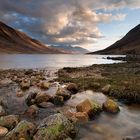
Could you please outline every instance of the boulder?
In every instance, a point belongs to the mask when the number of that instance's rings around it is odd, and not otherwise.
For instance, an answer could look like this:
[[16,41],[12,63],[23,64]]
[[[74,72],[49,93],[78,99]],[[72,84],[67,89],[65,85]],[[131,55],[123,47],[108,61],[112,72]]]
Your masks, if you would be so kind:
[[16,95],[18,97],[23,97],[24,95],[23,91],[19,90],[17,90]]
[[25,100],[27,105],[29,106],[35,104],[35,100],[37,93],[35,92],[31,93],[30,93],[26,99],[27,100]]
[[36,105],[33,105],[29,106],[29,107],[25,112],[26,115],[31,116],[35,116],[38,112],[39,109],[38,108]]
[[43,81],[40,86],[42,89],[49,89],[49,88],[51,84],[48,82],[47,81]]
[[79,90],[77,85],[74,83],[70,83],[69,85],[68,83],[67,90],[69,91],[73,94],[76,94],[78,91]]
[[19,121],[19,117],[16,115],[6,115],[8,116],[4,116],[0,117],[0,126],[7,127],[5,128],[11,129],[15,127],[18,123]]
[[57,96],[62,96],[64,99],[65,102],[67,100],[70,99],[71,95],[70,95],[69,91],[65,90],[67,89],[62,88],[58,88],[57,92],[56,93]]
[[98,105],[95,101],[91,101],[87,99],[77,105],[76,108],[78,112],[84,112],[88,114],[90,118],[94,117],[96,115],[103,110],[102,109],[100,106],[101,105]]
[[5,115],[6,113],[3,107],[3,106],[0,105],[0,117]]
[[59,114],[52,115],[44,119],[40,125],[39,126],[35,135],[34,136],[34,140],[66,140],[66,138],[74,138],[76,135],[76,131],[77,133],[75,126],[67,117],[62,114],[58,113]]
[[5,136],[5,140],[18,140],[22,138],[24,138],[26,140],[31,140],[33,137],[33,135],[35,131],[36,126],[32,123],[27,121],[23,121],[19,122],[17,126]]
[[104,103],[103,104],[103,110],[107,112],[114,113],[118,113],[120,111],[119,107],[117,103],[111,99],[109,99]]
[[29,89],[30,87],[30,81],[28,80],[23,80],[20,84],[21,88],[24,89]]
[[104,94],[108,94],[109,93],[111,89],[111,85],[109,84],[105,85],[101,90]]
[[52,103],[57,106],[61,106],[64,105],[64,100],[63,96],[56,96],[52,98]]
[[140,140],[140,135],[138,136],[127,136],[122,139],[124,140]]
[[4,127],[0,126],[0,138],[5,136],[8,132],[8,129]]
[[35,98],[35,103],[38,104],[42,103],[43,102],[48,102],[52,97],[49,95],[45,93],[38,93]]
[[85,112],[77,112],[76,111],[75,116],[79,122],[88,122],[89,118],[87,113]]

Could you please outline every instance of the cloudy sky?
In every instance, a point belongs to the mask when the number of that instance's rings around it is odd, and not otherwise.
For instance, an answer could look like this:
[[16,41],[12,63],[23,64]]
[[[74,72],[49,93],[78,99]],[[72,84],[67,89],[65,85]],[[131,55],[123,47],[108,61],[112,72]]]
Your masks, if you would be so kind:
[[129,30],[135,26],[140,23],[140,0],[5,0],[0,2],[0,20],[13,27],[22,31],[46,44],[61,45],[66,45],[81,46],[88,49],[92,51],[99,50],[107,47],[126,34]]

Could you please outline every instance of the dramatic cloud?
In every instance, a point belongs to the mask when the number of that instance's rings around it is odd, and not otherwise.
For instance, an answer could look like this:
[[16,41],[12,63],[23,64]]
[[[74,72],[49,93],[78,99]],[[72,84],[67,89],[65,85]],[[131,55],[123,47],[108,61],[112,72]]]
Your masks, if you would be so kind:
[[98,27],[98,24],[103,23],[108,23],[114,21],[120,21],[125,19],[126,15],[122,13],[117,12],[113,15],[111,11],[115,9],[119,9],[128,7],[129,8],[140,8],[140,1],[136,0],[79,0],[25,0],[3,0],[0,5],[0,16],[1,20],[12,26],[22,30],[28,33],[34,37],[41,40],[45,43],[52,44],[70,44],[74,45],[83,44],[94,43],[99,38],[103,37],[102,33]]

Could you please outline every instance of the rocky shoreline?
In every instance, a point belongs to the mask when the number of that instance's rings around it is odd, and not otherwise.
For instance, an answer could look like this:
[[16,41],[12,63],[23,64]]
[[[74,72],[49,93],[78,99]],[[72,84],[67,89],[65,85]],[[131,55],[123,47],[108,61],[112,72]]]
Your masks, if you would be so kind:
[[[128,63],[130,64],[123,64],[101,65],[94,65],[90,67],[84,68],[65,68],[58,71],[59,72],[54,71],[54,72],[44,69],[15,70],[0,70],[0,139],[7,140],[70,140],[75,138],[78,132],[78,128],[79,124],[83,123],[87,123],[88,121],[92,120],[101,113],[104,112],[115,114],[119,113],[120,107],[114,99],[108,97],[105,101],[101,104],[91,99],[85,99],[74,107],[66,104],[68,100],[75,98],[76,93],[83,91],[87,89],[91,89],[95,91],[101,91],[109,96],[117,97],[118,98],[118,94],[113,92],[113,86],[115,86],[110,83],[114,83],[113,79],[111,79],[118,72],[121,76],[122,69],[129,68],[129,75],[136,79],[135,83],[139,84],[140,68],[139,63],[135,64]],[[135,96],[130,94],[125,100],[130,98],[132,102],[136,102],[139,103],[140,95],[139,93],[135,93]],[[122,85],[122,82],[128,87],[131,81],[130,76],[127,82],[125,78],[120,84]],[[123,99],[124,95],[119,95],[121,96],[119,99]],[[136,77],[134,77],[133,73],[135,73]],[[126,70],[122,71],[126,73]],[[102,81],[101,83],[98,81]]]

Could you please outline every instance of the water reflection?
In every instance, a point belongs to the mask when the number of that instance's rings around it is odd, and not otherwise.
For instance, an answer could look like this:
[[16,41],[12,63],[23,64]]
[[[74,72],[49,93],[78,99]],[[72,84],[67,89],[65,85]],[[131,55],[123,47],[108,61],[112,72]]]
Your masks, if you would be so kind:
[[[0,69],[18,68],[43,68],[45,67],[50,68],[54,68],[71,67],[88,66],[94,64],[101,64],[112,63],[116,62],[117,63],[121,61],[118,61],[103,59],[109,57],[106,55],[74,55],[60,54],[56,54],[38,55],[27,55],[19,54],[17,55],[0,55]],[[111,57],[115,57],[117,56],[113,56]]]

